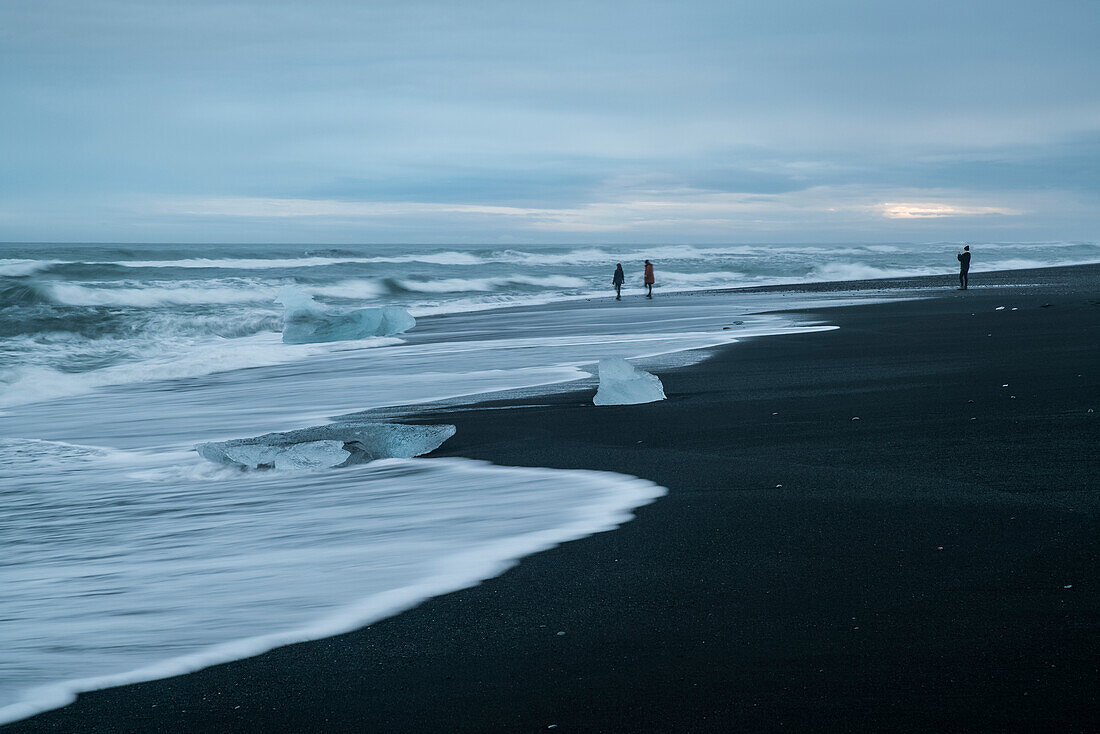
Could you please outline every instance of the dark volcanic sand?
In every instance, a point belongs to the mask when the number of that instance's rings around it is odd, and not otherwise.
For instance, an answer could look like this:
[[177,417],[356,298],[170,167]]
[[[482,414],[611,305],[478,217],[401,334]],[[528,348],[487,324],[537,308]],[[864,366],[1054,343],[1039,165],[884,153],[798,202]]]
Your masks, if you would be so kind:
[[480,458],[503,464],[604,469],[646,477],[671,490],[624,527],[527,558],[503,575],[353,633],[289,647],[181,677],[82,695],[76,704],[11,725],[8,731],[547,731],[760,731],[765,730],[1100,731],[1100,640],[1098,456],[1100,389],[1100,266],[1029,273],[972,275],[972,283],[1043,283],[1040,287],[999,286],[941,293],[933,300],[831,309],[811,316],[842,326],[838,331],[754,339],[720,350],[712,360],[661,375],[670,399],[651,405],[595,408],[590,393],[557,395],[523,410],[456,409],[421,418],[458,424],[458,433],[439,454]]

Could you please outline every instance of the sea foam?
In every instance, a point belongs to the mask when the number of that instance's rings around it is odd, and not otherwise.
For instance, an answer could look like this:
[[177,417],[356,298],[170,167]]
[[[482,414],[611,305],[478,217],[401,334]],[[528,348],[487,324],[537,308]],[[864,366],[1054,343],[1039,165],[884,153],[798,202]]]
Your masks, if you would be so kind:
[[[75,495],[37,479],[20,485],[21,491],[0,494],[0,535],[16,543],[0,576],[9,592],[0,598],[0,613],[5,619],[5,668],[0,671],[0,724],[70,703],[79,692],[175,675],[259,653],[281,645],[339,634],[402,611],[432,596],[457,590],[502,573],[524,556],[576,538],[611,529],[631,519],[633,509],[658,497],[666,491],[652,482],[612,473],[505,467],[461,459],[390,459],[344,470],[299,474],[290,487],[277,474],[241,473],[160,483],[110,473]],[[58,556],[42,539],[42,532],[62,533],[82,549],[111,547],[111,553],[93,560],[86,551]],[[33,526],[24,519],[43,502],[60,502],[68,508]]]

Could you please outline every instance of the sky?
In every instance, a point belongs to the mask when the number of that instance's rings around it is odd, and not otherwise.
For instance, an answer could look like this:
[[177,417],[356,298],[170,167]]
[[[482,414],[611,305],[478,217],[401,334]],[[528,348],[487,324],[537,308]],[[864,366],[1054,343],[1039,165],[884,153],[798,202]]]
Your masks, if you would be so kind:
[[587,2],[453,1],[2,0],[0,18],[0,241],[415,243],[1062,241],[1100,239],[1100,3],[1096,0],[896,2],[827,0]]

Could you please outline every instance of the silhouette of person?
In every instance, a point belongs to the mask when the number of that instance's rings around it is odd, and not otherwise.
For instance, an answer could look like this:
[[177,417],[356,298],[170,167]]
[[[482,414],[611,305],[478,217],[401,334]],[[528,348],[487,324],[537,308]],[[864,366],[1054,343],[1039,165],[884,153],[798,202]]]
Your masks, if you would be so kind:
[[644,279],[644,283],[647,288],[647,298],[652,298],[652,290],[655,280],[653,265],[649,260],[645,260]]
[[612,282],[616,292],[616,300],[621,300],[621,288],[625,280],[625,275],[621,263],[617,263]]
[[966,245],[963,250],[956,255],[960,265],[959,279],[960,283],[960,290],[966,290],[968,286],[968,275],[971,259],[970,247]]

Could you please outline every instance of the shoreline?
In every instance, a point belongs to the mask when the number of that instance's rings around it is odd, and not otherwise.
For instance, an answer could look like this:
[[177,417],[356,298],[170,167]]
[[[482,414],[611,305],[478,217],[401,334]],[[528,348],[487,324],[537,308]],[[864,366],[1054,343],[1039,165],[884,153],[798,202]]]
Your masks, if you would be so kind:
[[[637,512],[638,518],[613,533],[602,533],[523,559],[512,571],[457,593],[428,600],[414,609],[347,635],[278,649],[172,679],[86,693],[73,705],[14,723],[3,730],[93,727],[96,731],[184,728],[253,729],[289,726],[301,730],[309,722],[327,721],[321,728],[348,728],[374,721],[380,730],[431,730],[435,726],[475,731],[542,728],[560,722],[562,730],[615,730],[619,725],[636,731],[680,726],[719,730],[726,724],[774,728],[784,717],[772,718],[765,711],[719,703],[721,691],[734,692],[736,672],[744,669],[720,662],[709,650],[719,649],[738,660],[738,628],[712,620],[711,610],[722,609],[750,629],[763,624],[762,617],[746,613],[740,602],[732,596],[717,598],[701,586],[721,587],[726,582],[713,560],[676,536],[689,535],[694,521],[713,531],[713,543],[731,529],[715,522],[722,519],[737,524],[729,510],[745,511],[781,524],[785,500],[796,507],[809,543],[815,511],[840,506],[903,533],[914,533],[896,512],[903,506],[920,517],[923,502],[947,504],[987,534],[992,532],[981,513],[964,514],[962,508],[1028,507],[1030,513],[1043,515],[1039,523],[1045,530],[1061,530],[1067,564],[1077,557],[1077,587],[1081,592],[1070,597],[1080,654],[1052,675],[1067,686],[1061,696],[1048,692],[1064,712],[1074,710],[1066,698],[1075,689],[1079,705],[1091,702],[1086,685],[1097,681],[1095,666],[1090,673],[1084,652],[1096,652],[1096,591],[1087,589],[1081,563],[1096,560],[1095,534],[1090,541],[1084,531],[1096,525],[1095,470],[1072,452],[1096,439],[1096,421],[1067,412],[1072,406],[1065,394],[1073,389],[1075,377],[1061,377],[1031,389],[1040,394],[1057,388],[1059,401],[1037,409],[1028,397],[1022,403],[1005,403],[990,414],[968,415],[965,401],[946,412],[928,404],[927,391],[954,397],[967,390],[999,397],[1000,384],[1018,380],[992,374],[997,371],[1043,375],[1060,358],[1068,365],[1074,358],[1089,367],[1085,386],[1096,395],[1095,355],[1085,353],[1090,337],[1095,336],[1096,265],[1000,273],[993,291],[978,283],[967,293],[949,293],[917,302],[842,307],[813,312],[841,325],[839,332],[754,339],[715,351],[715,356],[700,363],[662,375],[670,401],[642,406],[595,409],[567,391],[539,401],[546,404],[510,411],[499,407],[519,407],[523,400],[489,401],[423,413],[419,405],[409,418],[457,423],[460,433],[433,456],[484,458],[499,464],[611,470],[636,475],[670,488],[673,495]],[[1015,438],[1011,453],[975,429],[986,429],[985,420],[1008,421],[1025,404],[1033,411],[1026,420],[1070,422],[1077,435],[1058,453],[1032,430],[1013,435],[1008,425],[995,425],[997,436]],[[597,633],[578,634],[571,622],[564,639],[541,639],[539,630],[549,629],[553,620],[544,613],[547,628],[512,624],[508,620],[531,620],[533,596],[555,609],[547,584],[574,598],[572,613]],[[857,480],[865,480],[863,462],[836,455],[839,437],[848,436],[882,467],[872,473],[895,485],[906,484],[887,498]],[[699,653],[712,667],[681,658],[655,628],[633,642],[612,621],[626,618],[645,624],[641,611],[667,622],[663,636]],[[793,693],[792,707],[784,710],[790,724],[803,726],[828,721],[819,717],[826,709],[841,714],[843,694],[830,704],[816,698],[817,710]],[[919,447],[927,456],[950,455],[957,465],[984,468],[984,472],[959,474],[955,467],[941,477],[949,488],[934,487],[921,470]],[[584,678],[589,668],[602,671],[588,680],[601,695],[584,696],[570,676],[550,677],[545,667],[517,659],[521,650],[560,661],[557,672],[572,671]],[[476,712],[444,702],[461,687],[462,659],[489,666],[479,672],[483,684],[460,693],[485,704]],[[647,586],[671,583],[695,566],[688,559],[708,564],[708,573],[682,598]],[[779,571],[775,542],[762,526],[738,527],[773,552],[742,550],[746,557]],[[770,401],[782,417],[772,422],[770,414],[748,427],[728,416],[731,405],[760,407]],[[824,623],[798,616],[800,623],[787,631],[793,638],[788,654],[813,648],[811,632]],[[774,662],[771,676],[757,681],[757,697],[769,701],[774,715],[783,672],[793,672]],[[928,433],[950,425],[953,439],[976,441],[990,456],[963,460],[956,446]],[[668,610],[680,604],[694,613],[688,618],[714,627],[714,639],[686,633]],[[1020,494],[1029,483],[1066,479],[1085,488],[1074,492]],[[903,723],[917,712],[876,699],[880,715],[867,723]],[[863,434],[847,435],[874,426],[907,440],[876,447],[859,443]],[[920,281],[933,284],[952,276],[815,284],[827,290],[859,290],[859,284]],[[812,559],[804,560],[794,577],[828,597],[837,594],[809,572]],[[601,649],[610,638],[639,677],[630,679]],[[963,327],[977,354],[950,332],[953,321],[968,316],[958,307],[981,308]],[[855,642],[832,628],[828,655],[851,655]],[[357,652],[385,651],[386,670],[354,665]],[[806,358],[830,359],[831,376],[824,384],[806,368]],[[513,675],[533,675],[543,684],[526,694],[507,686]],[[937,680],[931,658],[922,657],[925,675],[906,678],[911,685],[903,691],[918,692],[917,683]],[[648,532],[680,562],[675,563],[647,553]],[[741,456],[740,443],[719,443],[715,434],[734,435],[753,446],[760,456]],[[876,559],[830,546],[833,559],[844,558],[871,567]],[[1016,328],[1023,343],[982,342],[982,329],[993,329],[1010,340]],[[942,571],[942,561],[926,549],[905,548],[929,567]],[[980,389],[956,382],[969,369],[990,378]],[[336,688],[312,703],[308,694],[317,677]],[[993,312],[992,299],[1012,296],[1020,312]],[[830,539],[838,540],[859,530],[839,521],[828,527]],[[829,690],[848,695],[848,705],[872,696],[871,688]],[[713,517],[699,516],[686,496],[722,510]],[[669,701],[668,691],[678,691],[685,700],[707,701],[710,705],[692,708]],[[959,536],[959,526],[942,518],[925,518],[949,535]],[[561,694],[554,717],[532,694],[539,691],[547,700]],[[1065,321],[1068,298],[1080,319],[1083,334]],[[615,565],[624,559],[605,559],[603,553],[632,557],[637,562],[629,572]],[[487,653],[477,642],[478,630],[496,630]],[[745,385],[723,369],[755,368]],[[599,604],[591,604],[593,591],[606,583],[617,589],[617,596],[598,594]],[[831,579],[866,604],[848,576]],[[700,699],[679,684],[695,675],[690,688],[703,687],[711,694]],[[763,615],[771,600],[756,598],[747,606]],[[450,619],[454,632],[433,629],[433,619]],[[794,597],[776,604],[778,610],[798,613]],[[923,639],[919,634],[900,639],[888,651],[909,650],[903,642]],[[570,569],[578,574],[587,594],[569,586]],[[387,701],[351,702],[369,690]],[[1044,723],[1086,724],[1086,719],[1035,719]],[[843,424],[824,418],[828,412],[852,413]],[[1051,611],[1029,595],[1027,612]],[[426,666],[409,657],[410,648],[435,661]],[[1002,572],[996,556],[983,557],[987,570]],[[817,680],[804,669],[794,679],[805,686]],[[971,609],[966,621],[975,623],[988,604]],[[974,603],[962,589],[954,589],[956,603]],[[672,429],[670,435],[648,422],[656,416]],[[992,319],[1018,316],[1027,323],[1001,324]],[[671,504],[685,519],[662,517]],[[244,701],[239,708],[221,704],[234,695]],[[769,286],[769,290],[807,290],[806,286]],[[743,462],[737,473],[728,466],[731,455]],[[640,454],[655,446],[661,462]],[[946,376],[951,389],[939,388],[934,378]],[[1041,539],[1025,532],[1020,539],[1033,545]],[[1032,457],[1013,456],[1021,447],[1031,448]],[[807,462],[807,456],[822,455],[834,461]],[[1067,530],[1066,516],[1085,519]],[[904,406],[911,412],[888,412],[886,405]],[[962,491],[977,478],[982,491]],[[648,596],[653,607],[627,601]],[[1009,473],[991,461],[991,455],[1014,470]],[[899,425],[884,427],[878,420],[892,417]],[[659,716],[653,702],[662,701],[669,705]],[[463,623],[465,612],[476,616],[477,624]],[[406,695],[406,709],[389,699]],[[438,650],[452,650],[451,657],[435,659]],[[994,718],[974,721],[979,727],[993,725]],[[877,535],[878,545],[887,545],[891,535]],[[508,719],[510,700],[520,718]],[[1057,597],[1056,611],[1066,607],[1064,596]],[[727,496],[730,482],[736,483],[736,497]],[[791,434],[800,438],[795,452],[790,446]],[[342,663],[333,668],[327,655],[335,655]],[[400,685],[423,689],[400,694]],[[425,710],[426,702],[439,702],[434,711]],[[1041,309],[1046,299],[1055,301],[1049,310]],[[673,672],[692,672],[678,681]],[[1038,364],[1039,357],[1050,357],[1051,364]],[[820,401],[830,408],[808,409]],[[823,614],[830,627],[839,621]],[[955,412],[967,417],[957,426]],[[449,670],[449,679],[432,672]],[[980,426],[971,426],[970,417],[979,418]],[[425,697],[417,706],[409,696]],[[921,633],[936,631],[917,624]],[[698,719],[700,711],[713,718]]]

